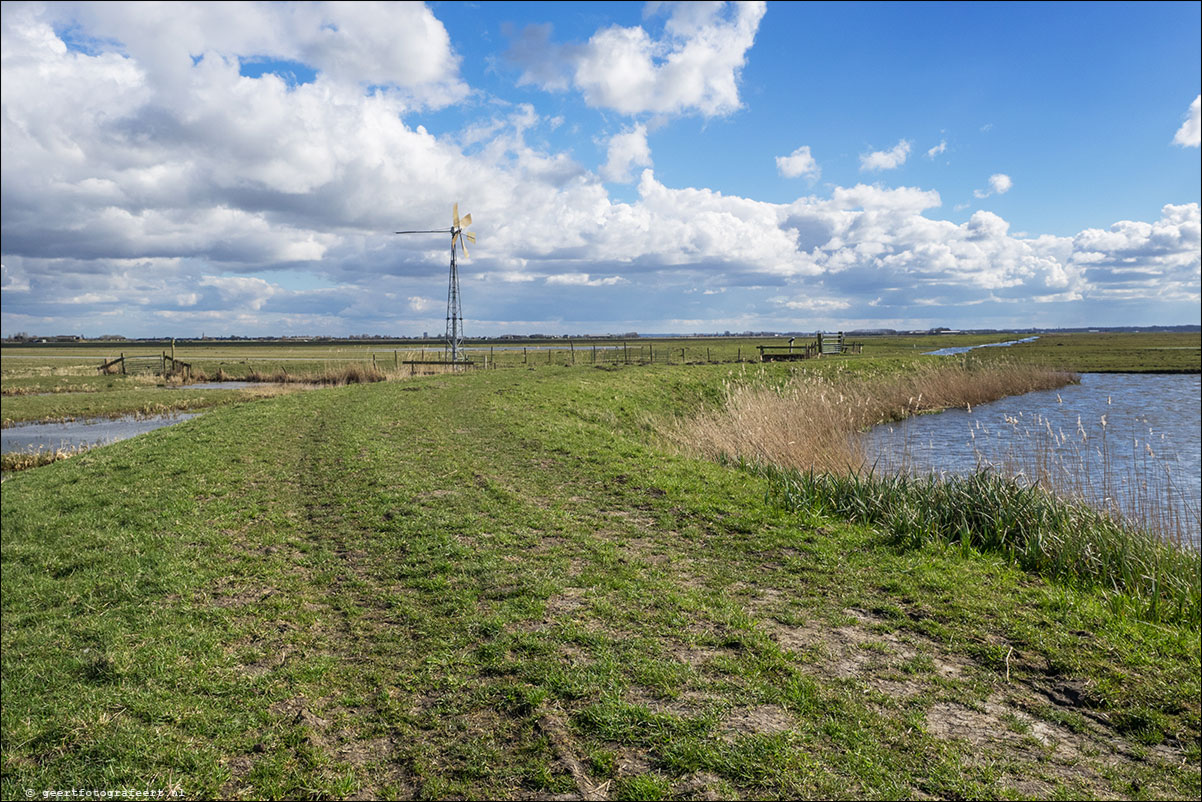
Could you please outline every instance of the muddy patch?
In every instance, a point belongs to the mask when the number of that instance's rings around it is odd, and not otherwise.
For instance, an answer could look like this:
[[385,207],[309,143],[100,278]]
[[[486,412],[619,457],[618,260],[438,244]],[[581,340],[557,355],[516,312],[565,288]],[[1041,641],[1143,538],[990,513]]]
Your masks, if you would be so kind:
[[893,696],[909,696],[920,692],[928,681],[934,679],[957,679],[963,676],[971,661],[947,653],[936,643],[916,633],[888,631],[880,628],[881,620],[862,610],[848,609],[843,612],[855,622],[835,627],[812,621],[800,626],[792,626],[773,621],[765,622],[769,634],[782,649],[796,653],[817,673],[844,679],[857,679],[878,690]]
[[776,705],[768,705],[734,710],[723,719],[720,730],[723,741],[732,742],[742,737],[757,735],[771,735],[781,733],[793,728],[796,723],[787,711]]
[[580,798],[586,800],[604,800],[608,798],[609,782],[597,784],[590,778],[582,763],[574,740],[560,712],[551,708],[544,708],[538,718],[538,726],[541,732],[546,735],[559,762],[571,777],[576,785]]
[[673,786],[672,797],[680,799],[693,800],[723,800],[732,798],[726,784],[716,775],[706,772],[697,772],[686,777]]

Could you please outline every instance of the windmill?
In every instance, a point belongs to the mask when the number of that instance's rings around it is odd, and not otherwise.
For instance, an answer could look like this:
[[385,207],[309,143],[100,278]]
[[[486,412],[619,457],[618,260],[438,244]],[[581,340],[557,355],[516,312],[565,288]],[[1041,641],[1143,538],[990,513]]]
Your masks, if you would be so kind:
[[457,201],[453,206],[452,224],[450,229],[396,231],[396,234],[450,233],[451,239],[450,266],[447,309],[446,340],[452,363],[460,362],[463,338],[462,323],[463,323],[457,266],[457,251],[461,250],[465,258],[469,257],[465,241],[476,242],[475,234],[462,230],[472,223],[471,213],[460,219]]

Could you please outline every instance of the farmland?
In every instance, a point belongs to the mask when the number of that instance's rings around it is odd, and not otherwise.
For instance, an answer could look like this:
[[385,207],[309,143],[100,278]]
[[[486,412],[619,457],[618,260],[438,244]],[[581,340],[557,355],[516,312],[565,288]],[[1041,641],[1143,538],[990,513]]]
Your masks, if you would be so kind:
[[[6,478],[3,497],[3,797],[63,788],[166,789],[188,798],[527,798],[1092,797],[1181,798],[1199,794],[1199,621],[1155,621],[1132,613],[1107,589],[1046,577],[968,540],[905,542],[817,505],[777,503],[767,472],[690,455],[673,437],[680,424],[722,404],[724,388],[751,373],[767,386],[787,382],[797,366],[738,364],[767,340],[662,341],[593,358],[590,346],[491,353],[496,369],[424,377],[404,368],[405,351],[377,346],[177,345],[177,356],[210,375],[277,371],[309,375],[375,358],[387,381],[307,391],[185,390],[143,376],[97,376],[95,365],[121,348],[3,349],[5,422],[184,408],[210,410],[199,418]],[[1199,335],[1051,335],[1029,344],[978,352],[982,363],[1006,357],[1075,370],[1199,370]],[[916,352],[975,342],[952,336],[868,340],[863,354],[815,361],[812,369],[875,376],[906,371]]]

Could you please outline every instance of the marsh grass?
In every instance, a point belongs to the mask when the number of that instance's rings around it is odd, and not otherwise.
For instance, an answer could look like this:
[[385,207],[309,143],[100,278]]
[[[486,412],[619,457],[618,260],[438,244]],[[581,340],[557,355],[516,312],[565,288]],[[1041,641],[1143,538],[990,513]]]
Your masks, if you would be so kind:
[[1117,612],[1131,612],[1146,620],[1197,625],[1202,607],[1202,570],[1198,552],[1170,544],[1125,520],[1089,506],[990,472],[945,477],[883,476],[868,472],[829,473],[790,471],[760,464],[752,469],[770,479],[770,496],[789,509],[805,509],[838,515],[852,521],[880,526],[898,543],[915,548],[935,541],[957,543],[967,548],[1005,554],[1023,568],[1073,586],[1101,589],[1109,595]]
[[[1087,504],[1169,543],[1197,548],[1202,521],[1196,497],[1191,497],[1159,452],[1164,435],[1159,439],[1151,432],[1113,434],[1104,414],[1094,425],[1087,426],[1078,415],[1076,428],[1067,432],[1041,413],[1021,414],[1004,416],[1002,425],[995,426],[976,420],[969,424],[968,435],[977,471],[1008,477],[1023,485],[1038,487],[1070,502]],[[890,435],[883,447],[890,453],[886,467],[913,476],[925,473],[914,454],[915,446],[907,436]]]
[[870,426],[951,407],[977,405],[1011,395],[1059,387],[1079,380],[1075,374],[1036,366],[1002,362],[985,364],[972,358],[934,362],[920,362],[883,375],[864,375],[842,370],[801,369],[782,385],[773,386],[760,375],[744,373],[725,382],[722,404],[675,426],[671,437],[687,451],[710,458],[724,457],[794,469],[844,472],[862,470],[866,459],[857,434]]
[[1074,374],[1032,366],[964,360],[915,366],[913,370],[873,377],[838,372],[799,371],[782,385],[773,386],[756,377],[726,382],[722,406],[675,425],[672,436],[683,450],[723,461],[735,462],[770,479],[770,497],[790,509],[807,509],[881,527],[899,544],[915,547],[934,541],[959,543],[966,548],[1003,553],[1026,569],[1069,584],[1101,589],[1113,597],[1115,605],[1148,620],[1198,623],[1200,609],[1198,552],[1180,547],[1104,509],[1093,509],[1070,490],[1081,481],[1070,462],[1056,462],[1037,449],[1027,472],[1006,476],[991,468],[965,477],[914,476],[903,468],[883,475],[869,465],[858,434],[868,426],[949,407],[977,405],[1009,395],[1058,387],[1078,380]]
[[5,472],[22,471],[46,465],[75,456],[87,450],[91,446],[72,447],[45,449],[27,452],[6,452],[0,455],[0,467]]
[[418,358],[416,353],[399,354],[397,360],[383,360],[377,363],[365,362],[356,362],[314,370],[290,371],[282,367],[271,370],[262,370],[252,367],[247,372],[236,374],[227,372],[223,366],[210,373],[196,369],[186,378],[179,374],[173,374],[172,379],[196,383],[209,382],[239,381],[274,384],[298,384],[322,386],[339,386],[405,380],[417,375],[430,375],[457,372],[451,365],[425,364],[416,370],[402,362]]

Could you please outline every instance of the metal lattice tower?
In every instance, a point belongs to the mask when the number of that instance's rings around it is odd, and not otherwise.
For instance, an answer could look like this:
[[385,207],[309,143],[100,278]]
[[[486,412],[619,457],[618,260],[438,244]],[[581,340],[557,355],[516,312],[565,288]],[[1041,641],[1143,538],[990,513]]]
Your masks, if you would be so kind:
[[463,321],[457,262],[457,252],[461,249],[465,258],[469,257],[465,241],[475,242],[475,233],[463,231],[472,221],[470,213],[460,219],[458,211],[458,202],[453,205],[452,226],[448,229],[399,231],[395,234],[450,233],[451,240],[450,264],[446,321],[446,347],[450,354],[450,362],[456,363],[464,359],[461,354],[463,347]]

